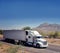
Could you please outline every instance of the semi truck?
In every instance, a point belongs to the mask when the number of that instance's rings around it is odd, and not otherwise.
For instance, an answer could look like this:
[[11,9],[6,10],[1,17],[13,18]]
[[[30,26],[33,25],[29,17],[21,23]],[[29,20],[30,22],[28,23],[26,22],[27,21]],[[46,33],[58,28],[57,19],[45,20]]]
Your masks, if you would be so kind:
[[48,47],[48,42],[43,38],[41,34],[38,33],[38,31],[32,30],[4,30],[3,33],[3,39],[5,40],[9,39],[13,39],[14,41],[19,42],[25,44],[31,45],[35,47],[46,47],[44,48]]

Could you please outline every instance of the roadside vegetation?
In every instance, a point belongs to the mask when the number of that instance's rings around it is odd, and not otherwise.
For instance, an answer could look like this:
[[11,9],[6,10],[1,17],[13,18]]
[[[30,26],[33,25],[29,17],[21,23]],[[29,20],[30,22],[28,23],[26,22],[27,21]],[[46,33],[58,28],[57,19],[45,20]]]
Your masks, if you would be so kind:
[[49,34],[49,38],[60,38],[60,32],[55,31],[57,32],[52,32]]
[[3,30],[0,30],[0,34],[4,33],[3,32]]
[[44,36],[48,36],[48,38],[56,38],[60,39],[60,32],[56,31],[55,32],[51,31],[53,32],[46,32],[48,33],[40,32],[40,34]]
[[25,30],[31,30],[31,27],[27,26],[21,29]]

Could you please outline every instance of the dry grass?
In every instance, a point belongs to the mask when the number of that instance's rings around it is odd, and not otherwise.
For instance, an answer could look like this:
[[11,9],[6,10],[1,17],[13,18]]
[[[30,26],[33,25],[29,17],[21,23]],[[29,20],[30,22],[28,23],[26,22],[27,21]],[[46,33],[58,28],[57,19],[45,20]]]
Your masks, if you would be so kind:
[[16,53],[19,47],[17,46],[13,46],[15,47],[9,47],[11,48],[7,49],[7,53]]
[[[22,46],[16,45],[10,45],[7,43],[2,42],[0,41],[0,49],[0,53],[29,53],[29,52],[24,50]],[[3,39],[3,35],[0,34],[0,40],[2,39]]]
[[2,43],[2,45],[0,47],[0,53],[29,53],[29,52],[24,50],[24,48],[23,48],[18,45],[11,45],[4,43],[6,44]]
[[19,48],[17,52],[18,53],[31,53],[27,51]]
[[0,35],[0,39],[3,39],[3,35],[1,33]]
[[0,47],[0,53],[6,53],[6,51],[9,47],[10,49],[10,46],[6,44],[2,44]]

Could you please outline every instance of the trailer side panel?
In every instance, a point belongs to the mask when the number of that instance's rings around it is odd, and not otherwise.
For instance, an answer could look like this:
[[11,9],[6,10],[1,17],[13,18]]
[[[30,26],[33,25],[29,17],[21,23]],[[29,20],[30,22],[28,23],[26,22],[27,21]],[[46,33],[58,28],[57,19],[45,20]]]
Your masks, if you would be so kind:
[[25,41],[26,39],[26,35],[24,30],[4,30],[3,32],[4,38],[7,38],[16,40],[20,40]]

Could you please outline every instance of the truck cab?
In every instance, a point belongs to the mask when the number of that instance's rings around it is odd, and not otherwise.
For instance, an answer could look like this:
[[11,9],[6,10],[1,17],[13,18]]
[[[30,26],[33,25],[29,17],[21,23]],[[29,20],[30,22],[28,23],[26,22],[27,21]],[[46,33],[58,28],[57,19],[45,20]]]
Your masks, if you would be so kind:
[[38,47],[47,47],[48,45],[47,41],[41,36],[43,35],[41,35],[36,31],[29,30],[28,32],[27,30],[28,34],[26,37],[27,38],[27,42],[30,46],[31,45]]
[[41,36],[35,36],[34,44],[33,45],[37,47],[47,47],[48,45],[47,41]]

